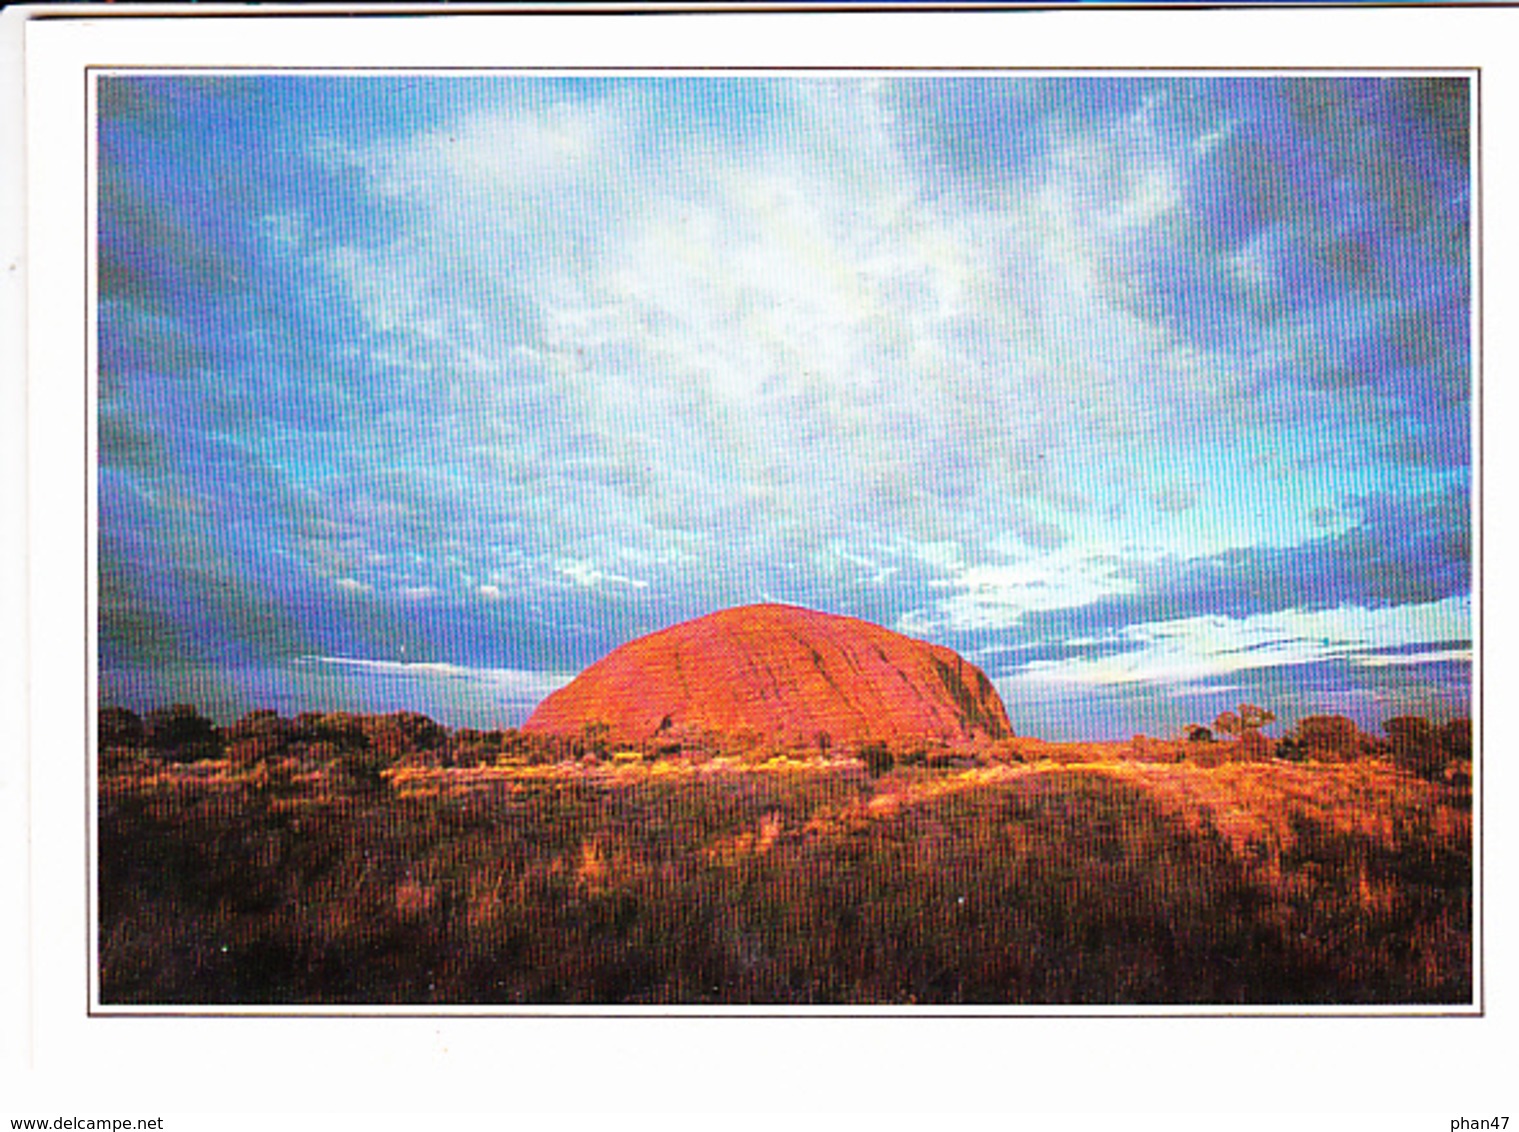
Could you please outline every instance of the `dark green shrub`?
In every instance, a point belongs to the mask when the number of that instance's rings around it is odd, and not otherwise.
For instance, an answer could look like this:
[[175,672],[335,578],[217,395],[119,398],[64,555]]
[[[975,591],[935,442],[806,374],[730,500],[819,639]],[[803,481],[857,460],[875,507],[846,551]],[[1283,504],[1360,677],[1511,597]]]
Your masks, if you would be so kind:
[[589,721],[584,724],[582,737],[585,745],[584,750],[599,760],[604,760],[610,756],[610,725],[601,721]]
[[390,764],[408,755],[436,752],[447,743],[447,731],[425,714],[402,711],[380,716],[359,716],[361,728],[371,748]]
[[226,753],[236,767],[247,768],[274,757],[296,742],[299,732],[296,722],[284,719],[273,710],[261,709],[248,712],[238,721],[219,730]]
[[864,744],[859,751],[859,756],[871,776],[878,776],[891,770],[895,763],[895,758],[885,742],[874,741]]
[[1349,761],[1364,754],[1365,738],[1354,721],[1344,715],[1314,715],[1302,718],[1298,723],[1296,739],[1306,758],[1322,761]]
[[119,747],[137,747],[142,745],[144,738],[143,722],[136,713],[122,707],[108,706],[100,710],[97,722],[98,745],[101,751]]
[[1306,749],[1302,743],[1297,737],[1290,735],[1278,741],[1275,750],[1275,757],[1290,761],[1300,761],[1306,757]]
[[144,722],[144,741],[166,759],[187,762],[219,757],[222,750],[222,740],[212,721],[200,715],[192,705],[176,704],[167,709],[151,711]]
[[931,760],[929,753],[924,747],[917,745],[911,745],[902,751],[896,761],[905,766],[923,766],[929,764]]
[[1240,737],[1236,745],[1238,758],[1247,761],[1257,761],[1269,757],[1271,750],[1271,742],[1257,730],[1247,730]]
[[[347,712],[331,712],[320,715],[312,726],[314,738],[332,745],[342,751],[363,749],[369,746],[369,740],[365,732],[362,718]],[[306,720],[309,716],[303,715],[299,719]]]
[[1440,740],[1448,758],[1455,760],[1470,760],[1472,753],[1472,725],[1470,719],[1465,717],[1452,720],[1440,728]]
[[1446,759],[1437,729],[1427,718],[1408,715],[1385,720],[1383,729],[1390,739],[1393,758],[1401,767],[1422,775],[1432,776],[1444,766]]
[[381,771],[392,764],[379,752],[372,749],[356,749],[343,752],[336,761],[335,766],[352,788],[364,792],[377,792],[383,790],[386,784]]
[[1440,778],[1450,764],[1470,761],[1472,748],[1471,723],[1468,718],[1459,718],[1441,725],[1419,716],[1399,716],[1384,722],[1383,728],[1389,738],[1392,756],[1399,765],[1412,772],[1431,779]]

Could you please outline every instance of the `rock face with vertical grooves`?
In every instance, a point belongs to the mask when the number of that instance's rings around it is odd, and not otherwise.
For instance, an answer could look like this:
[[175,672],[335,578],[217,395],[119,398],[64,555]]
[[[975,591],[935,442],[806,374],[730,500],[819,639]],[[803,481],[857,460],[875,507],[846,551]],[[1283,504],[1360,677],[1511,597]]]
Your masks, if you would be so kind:
[[1003,703],[985,673],[948,648],[916,640],[864,621],[785,605],[764,604],[732,608],[669,627],[621,646],[544,700],[523,727],[530,732],[579,736],[589,724],[605,724],[612,736],[630,742],[691,730],[756,735],[787,742],[814,743],[821,735],[842,743],[879,739],[940,739],[952,742],[1006,737],[1013,733]]

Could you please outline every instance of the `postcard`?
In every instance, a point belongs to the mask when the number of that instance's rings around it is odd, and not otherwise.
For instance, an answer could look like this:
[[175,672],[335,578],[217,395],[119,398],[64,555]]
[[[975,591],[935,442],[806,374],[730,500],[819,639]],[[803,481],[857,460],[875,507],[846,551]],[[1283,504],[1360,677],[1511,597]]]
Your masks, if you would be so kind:
[[[1484,276],[1502,114],[1483,81],[1513,64],[1467,47],[1499,13],[1213,12],[1271,32],[1244,42],[1191,12],[507,15],[450,21],[297,19],[37,21],[28,27],[74,140],[30,175],[66,211],[30,294],[73,300],[31,354],[34,440],[49,421],[59,529],[31,503],[33,604],[66,611],[31,658],[38,688],[72,699],[76,740],[38,780],[63,813],[77,899],[54,979],[83,997],[83,1025],[410,1018],[513,1026],[831,1020],[894,1028],[940,1019],[1186,1025],[1193,1044],[1237,1016],[1378,1023],[1485,1016],[1489,739],[1482,485],[1494,455],[1482,430],[1495,312]],[[1299,35],[1316,21],[1368,31],[1329,62]],[[1082,28],[1102,27],[1107,47],[1082,54]]]

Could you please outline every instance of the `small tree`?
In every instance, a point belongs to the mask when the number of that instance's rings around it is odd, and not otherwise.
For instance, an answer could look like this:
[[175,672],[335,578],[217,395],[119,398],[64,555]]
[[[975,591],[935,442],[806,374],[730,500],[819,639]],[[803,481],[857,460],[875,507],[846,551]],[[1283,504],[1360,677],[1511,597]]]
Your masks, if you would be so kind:
[[136,713],[122,707],[108,706],[100,709],[97,721],[98,744],[101,751],[121,747],[139,747],[143,744],[144,732],[142,721]]
[[1276,719],[1274,713],[1256,705],[1245,703],[1239,705],[1237,711],[1225,711],[1218,716],[1214,723],[1214,729],[1237,737],[1264,727]]
[[1257,729],[1248,729],[1241,734],[1237,742],[1238,757],[1243,760],[1252,761],[1264,759],[1270,755],[1271,747],[1270,741]]
[[858,752],[870,776],[876,777],[892,769],[895,763],[895,759],[887,744],[882,741],[875,741],[864,744]]
[[1347,761],[1361,755],[1365,747],[1365,738],[1354,721],[1344,715],[1314,715],[1301,718],[1297,728],[1297,741],[1305,757],[1323,760]]
[[175,704],[169,708],[151,711],[144,722],[144,740],[167,759],[187,762],[218,757],[222,749],[222,741],[213,723],[189,704]]
[[1389,737],[1393,757],[1399,765],[1417,774],[1431,778],[1437,777],[1451,764],[1469,760],[1471,755],[1471,725],[1469,719],[1460,718],[1439,726],[1420,716],[1399,716],[1384,722],[1383,729]]
[[1251,759],[1264,757],[1269,751],[1269,744],[1259,730],[1276,719],[1274,713],[1256,705],[1242,702],[1235,711],[1223,711],[1214,722],[1215,730],[1233,736],[1239,744],[1237,751],[1240,757]]
[[380,754],[387,764],[393,764],[408,756],[435,752],[445,744],[448,735],[441,726],[427,716],[417,712],[399,711],[380,716],[360,716],[360,725],[371,749]]
[[1382,726],[1390,741],[1394,760],[1401,766],[1420,774],[1431,774],[1443,766],[1445,760],[1436,728],[1428,719],[1420,716],[1405,715],[1386,720]]
[[277,712],[267,709],[258,709],[247,712],[242,718],[219,730],[227,755],[235,767],[247,769],[285,751],[296,739],[298,732],[296,724],[279,716]]
[[349,712],[332,712],[321,715],[311,727],[313,738],[330,743],[341,751],[362,750],[370,745],[360,717]]
[[1300,761],[1306,757],[1306,751],[1300,739],[1294,734],[1289,734],[1277,742],[1274,752],[1275,757],[1285,760],[1294,761]]
[[611,727],[605,721],[588,721],[583,724],[583,736],[587,751],[598,759],[606,759],[609,755],[609,746]]
[[1454,760],[1470,760],[1472,753],[1472,726],[1470,718],[1462,717],[1447,722],[1440,730],[1440,740],[1448,757]]

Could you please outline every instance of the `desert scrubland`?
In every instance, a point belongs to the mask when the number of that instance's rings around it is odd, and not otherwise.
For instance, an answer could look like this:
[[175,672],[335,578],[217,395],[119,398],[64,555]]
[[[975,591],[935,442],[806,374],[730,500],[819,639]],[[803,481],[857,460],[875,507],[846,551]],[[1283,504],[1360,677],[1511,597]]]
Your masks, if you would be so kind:
[[677,737],[623,747],[593,727],[577,738],[445,729],[422,717],[255,713],[221,728],[186,706],[140,718],[116,708],[102,710],[98,802],[100,993],[103,1004],[750,1004],[1460,1004],[1472,997],[1472,834],[1469,727],[1397,724],[1389,737],[1364,735],[1346,721],[1303,725],[1285,739],[1159,740],[1074,744],[1015,737],[966,745],[912,743],[783,747],[749,738]]

